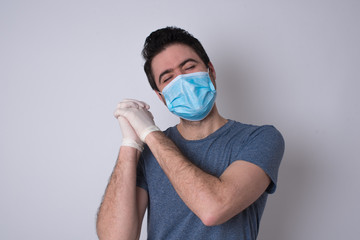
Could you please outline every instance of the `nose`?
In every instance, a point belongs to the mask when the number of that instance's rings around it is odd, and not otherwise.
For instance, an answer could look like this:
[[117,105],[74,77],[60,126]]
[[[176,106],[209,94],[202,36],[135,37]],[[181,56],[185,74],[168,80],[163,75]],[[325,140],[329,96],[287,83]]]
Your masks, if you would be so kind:
[[186,71],[182,69],[178,68],[174,70],[174,78],[176,78],[178,76],[186,73]]

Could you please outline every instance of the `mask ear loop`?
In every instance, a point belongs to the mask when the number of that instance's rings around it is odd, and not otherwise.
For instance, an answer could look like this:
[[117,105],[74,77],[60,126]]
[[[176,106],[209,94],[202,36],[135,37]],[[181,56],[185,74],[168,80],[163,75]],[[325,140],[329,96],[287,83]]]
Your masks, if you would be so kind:
[[160,96],[162,99],[165,105],[166,105],[166,102],[165,97],[162,93],[161,91],[157,91]]
[[216,84],[215,79],[213,80],[214,77],[212,72],[210,71],[210,67],[206,67],[208,68],[208,74],[212,83],[213,84],[215,89],[216,89]]
[[210,72],[210,67],[207,67],[207,71],[210,77],[212,74],[211,70]]

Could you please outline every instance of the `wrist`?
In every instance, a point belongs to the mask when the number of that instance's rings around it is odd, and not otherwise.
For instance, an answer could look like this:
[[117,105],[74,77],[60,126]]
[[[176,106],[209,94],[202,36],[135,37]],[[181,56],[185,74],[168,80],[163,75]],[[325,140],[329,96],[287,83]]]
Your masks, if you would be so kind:
[[150,133],[155,132],[161,132],[161,130],[155,125],[151,125],[153,126],[150,126],[144,129],[139,136],[140,139],[144,142],[146,142],[146,138]]
[[140,151],[141,152],[143,151],[144,147],[143,148],[143,143],[135,140],[133,139],[127,138],[123,138],[121,146],[126,146],[134,148]]
[[161,145],[164,140],[163,137],[167,138],[163,132],[161,131],[153,131],[151,132],[147,135],[145,140],[147,145],[151,144],[152,145],[159,145],[159,144]]
[[133,167],[135,164],[135,168],[141,155],[141,152],[137,149],[133,147],[129,146],[120,146],[117,162],[117,164],[121,164],[122,166]]

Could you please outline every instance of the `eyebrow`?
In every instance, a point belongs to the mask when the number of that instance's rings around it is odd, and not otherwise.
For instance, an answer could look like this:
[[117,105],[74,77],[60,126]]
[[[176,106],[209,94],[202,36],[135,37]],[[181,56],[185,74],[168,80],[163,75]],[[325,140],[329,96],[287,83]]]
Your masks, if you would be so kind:
[[[191,62],[198,63],[198,61],[192,58],[189,58],[180,63],[178,67],[180,67],[180,68],[184,66],[186,63]],[[172,69],[168,69],[164,71],[159,75],[158,81],[159,85],[161,83],[161,79],[164,75],[172,72],[174,70]]]

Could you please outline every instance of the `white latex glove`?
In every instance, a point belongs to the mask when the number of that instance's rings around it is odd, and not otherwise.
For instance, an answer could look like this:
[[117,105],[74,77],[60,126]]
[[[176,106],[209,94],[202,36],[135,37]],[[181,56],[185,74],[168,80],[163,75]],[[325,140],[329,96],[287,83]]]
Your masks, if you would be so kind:
[[143,150],[143,144],[144,144],[140,139],[131,125],[126,118],[123,117],[116,113],[118,109],[123,108],[144,108],[148,109],[149,107],[150,106],[143,102],[130,99],[126,99],[124,100],[118,104],[117,108],[115,111],[114,115],[118,120],[120,125],[123,138],[122,141],[122,146],[128,146],[133,147],[141,151]]
[[[125,103],[121,103],[123,104],[127,104],[130,106],[139,106],[138,108],[134,107],[125,107],[127,108],[121,107],[117,108],[114,115],[116,116],[120,116],[126,118],[133,128],[141,140],[141,141],[145,142],[146,136],[150,133],[154,131],[160,131],[160,130],[155,124],[153,119],[153,115],[147,110],[150,108],[147,104],[140,101],[134,100],[129,100],[127,99]],[[144,107],[139,107],[142,103]]]
[[149,105],[142,101],[137,100],[133,99],[124,99],[118,104],[117,108],[131,108],[129,107],[136,108],[144,108],[149,109],[150,107]]

